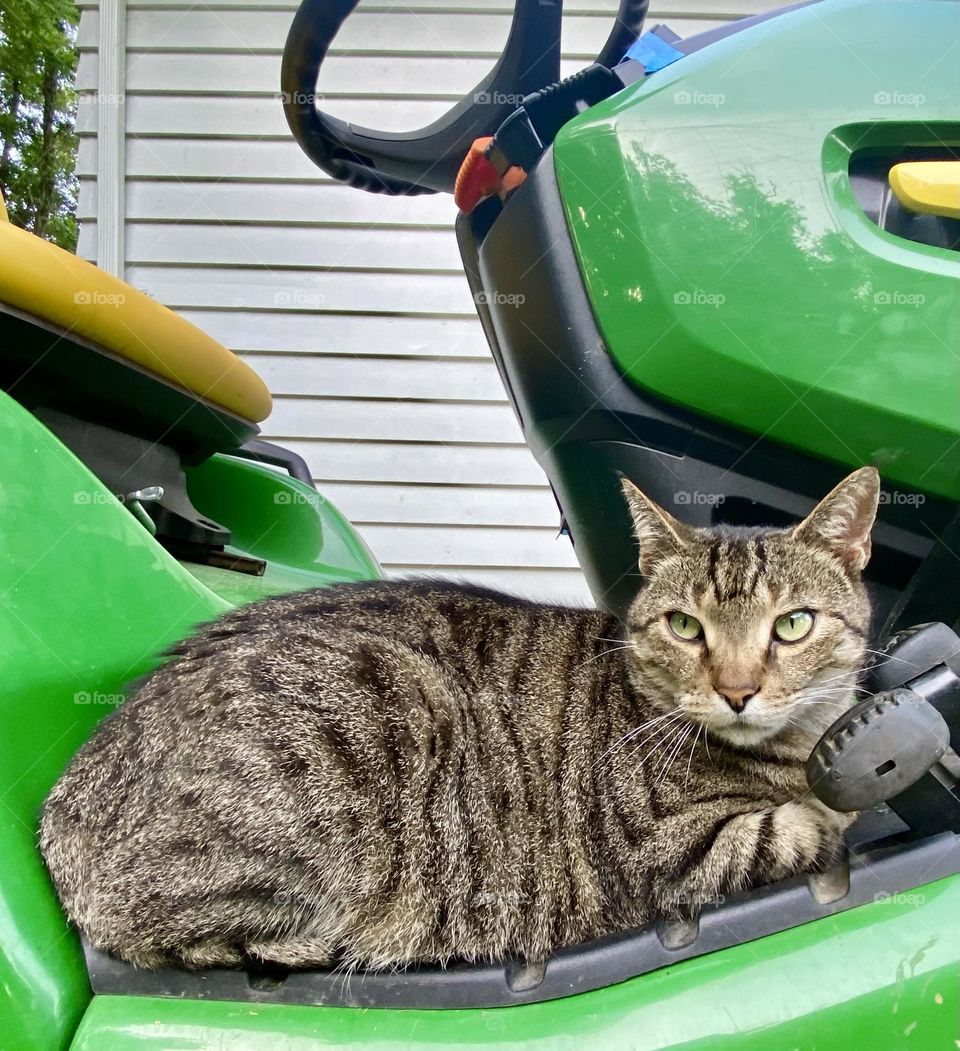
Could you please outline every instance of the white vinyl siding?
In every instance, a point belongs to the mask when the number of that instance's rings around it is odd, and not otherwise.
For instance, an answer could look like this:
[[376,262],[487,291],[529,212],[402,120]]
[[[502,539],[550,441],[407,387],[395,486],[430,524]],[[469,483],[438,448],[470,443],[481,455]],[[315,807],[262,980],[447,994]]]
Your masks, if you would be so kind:
[[[487,349],[459,263],[453,232],[454,204],[447,195],[389,199],[333,183],[305,158],[288,133],[278,97],[282,46],[297,5],[289,0],[126,0],[124,249],[126,278],[241,354],[262,375],[275,395],[275,409],[263,433],[305,456],[321,489],[353,520],[389,573],[445,573],[536,596],[590,601],[568,540],[557,536],[559,517],[545,478],[525,446]],[[344,26],[318,85],[329,111],[360,124],[393,130],[416,128],[438,117],[490,69],[506,38],[512,5],[502,0],[410,0],[405,4],[366,0]],[[79,88],[80,255],[97,261],[98,12],[96,3],[81,0]],[[607,37],[616,3],[607,0],[568,0],[564,21],[564,75],[591,61]],[[666,22],[683,36],[775,6],[769,0],[659,0],[646,23]]]

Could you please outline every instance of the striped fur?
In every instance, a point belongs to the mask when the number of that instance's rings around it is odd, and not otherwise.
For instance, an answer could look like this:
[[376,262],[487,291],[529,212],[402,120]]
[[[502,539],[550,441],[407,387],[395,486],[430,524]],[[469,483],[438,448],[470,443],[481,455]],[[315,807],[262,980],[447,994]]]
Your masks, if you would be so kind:
[[[686,529],[629,487],[646,582],[624,626],[600,612],[533,604],[478,588],[401,582],[346,585],[271,599],[235,611],[186,640],[81,749],[45,803],[41,847],[68,915],[96,946],[145,967],[238,965],[251,958],[287,966],[392,967],[420,961],[493,960],[511,954],[540,961],[557,948],[668,916],[683,916],[729,893],[823,865],[836,853],[848,817],[828,812],[807,793],[802,764],[821,730],[847,705],[862,657],[868,609],[851,545],[860,544],[875,487],[862,472],[852,478],[844,532],[834,494],[795,530],[721,534]],[[773,615],[801,606],[819,611],[811,639],[787,647],[770,641]],[[760,678],[758,695],[738,715],[709,684],[732,667]],[[699,646],[671,637],[665,613],[678,608],[702,619],[708,642]]]

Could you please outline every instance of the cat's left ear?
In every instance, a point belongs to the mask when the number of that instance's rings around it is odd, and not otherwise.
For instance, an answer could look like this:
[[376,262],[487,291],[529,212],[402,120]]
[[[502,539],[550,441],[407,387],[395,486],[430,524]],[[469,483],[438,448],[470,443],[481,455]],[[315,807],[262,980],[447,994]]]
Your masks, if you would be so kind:
[[880,492],[880,476],[873,466],[862,468],[852,473],[836,486],[795,529],[793,534],[796,538],[826,549],[837,557],[853,572],[860,573],[869,561],[871,550],[870,533],[876,517]]

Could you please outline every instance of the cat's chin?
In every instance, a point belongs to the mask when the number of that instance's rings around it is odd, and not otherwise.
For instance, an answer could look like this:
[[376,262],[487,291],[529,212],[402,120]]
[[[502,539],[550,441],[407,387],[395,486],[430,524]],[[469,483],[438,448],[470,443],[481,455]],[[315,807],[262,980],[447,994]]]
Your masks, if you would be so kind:
[[770,740],[778,735],[782,731],[784,723],[772,726],[737,722],[739,723],[705,727],[711,735],[726,743],[739,748],[750,748]]
[[703,723],[710,735],[735,747],[748,748],[771,742],[785,734],[797,742],[808,737],[812,746],[847,705],[832,700],[828,703],[823,703],[815,707],[809,704],[792,705],[779,711],[769,711],[751,719],[742,717],[713,723]]

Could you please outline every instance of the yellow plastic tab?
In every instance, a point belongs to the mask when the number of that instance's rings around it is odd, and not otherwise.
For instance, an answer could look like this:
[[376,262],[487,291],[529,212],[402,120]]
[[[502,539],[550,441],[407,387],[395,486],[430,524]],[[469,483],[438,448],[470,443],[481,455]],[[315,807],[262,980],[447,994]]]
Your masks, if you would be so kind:
[[0,302],[74,335],[250,422],[259,423],[269,415],[272,403],[268,388],[250,367],[227,348],[166,307],[131,286],[70,253],[12,224],[0,222]]
[[895,195],[905,207],[915,212],[953,218],[960,218],[960,161],[918,161],[898,163],[892,167],[889,174],[889,183]]

